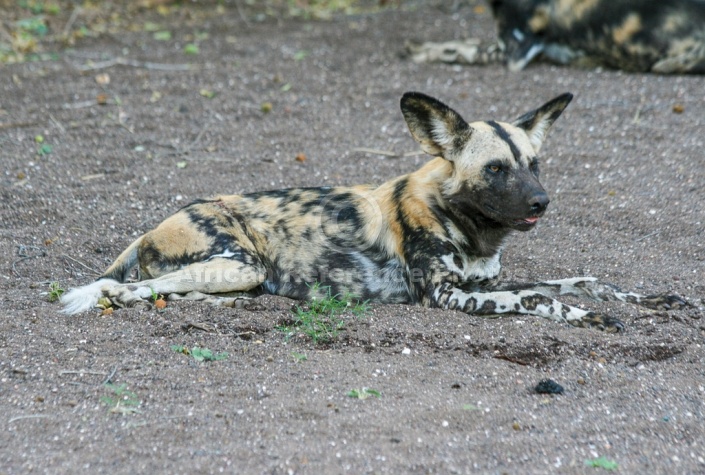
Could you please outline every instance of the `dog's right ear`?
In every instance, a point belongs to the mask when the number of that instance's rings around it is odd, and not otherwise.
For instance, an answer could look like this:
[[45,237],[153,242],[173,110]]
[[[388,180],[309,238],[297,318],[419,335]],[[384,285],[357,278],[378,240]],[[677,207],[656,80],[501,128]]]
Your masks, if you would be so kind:
[[471,129],[462,117],[455,111],[436,99],[418,92],[408,92],[403,95],[400,103],[402,112],[412,136],[420,144],[423,151],[434,156],[440,156],[450,161],[454,161],[471,135]]

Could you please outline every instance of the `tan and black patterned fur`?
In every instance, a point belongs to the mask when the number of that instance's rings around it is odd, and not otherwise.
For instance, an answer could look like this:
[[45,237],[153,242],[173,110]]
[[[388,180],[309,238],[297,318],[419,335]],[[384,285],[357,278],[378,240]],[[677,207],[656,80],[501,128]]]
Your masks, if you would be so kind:
[[[456,309],[479,315],[506,313],[530,314],[567,322],[577,326],[594,326],[615,332],[624,326],[616,319],[559,303],[554,297],[567,294],[602,300],[621,300],[656,308],[681,307],[686,302],[672,295],[644,297],[586,277],[529,284],[499,282],[502,247],[510,232],[532,230],[550,201],[539,181],[538,152],[551,126],[573,97],[567,93],[510,123],[487,121],[467,124],[458,113],[431,97],[418,93],[406,93],[401,100],[402,112],[411,132],[424,151],[436,157],[416,172],[390,180],[380,186],[303,188],[219,196],[189,204],[131,244],[96,282],[67,293],[62,300],[67,314],[91,309],[104,294],[119,306],[143,305],[152,292],[231,305],[241,295],[276,294],[298,299],[310,298],[313,284],[330,287],[332,294],[349,293],[361,300],[384,303],[402,303]],[[140,272],[138,282],[125,283],[134,267]]]
[[417,62],[431,61],[454,62],[470,64],[483,64],[503,61],[511,71],[520,71],[537,56],[558,64],[569,64],[586,67],[600,66],[634,72],[650,72],[666,74],[705,74],[705,0],[489,0],[496,24],[498,38],[496,42],[484,43],[476,39],[417,45],[409,44],[408,48]]

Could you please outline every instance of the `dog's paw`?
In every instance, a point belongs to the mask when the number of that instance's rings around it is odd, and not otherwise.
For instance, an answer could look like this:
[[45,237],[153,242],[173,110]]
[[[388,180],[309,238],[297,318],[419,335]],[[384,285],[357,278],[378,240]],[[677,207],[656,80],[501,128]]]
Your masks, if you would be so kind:
[[580,320],[576,321],[574,324],[581,327],[598,329],[608,333],[614,333],[623,332],[625,328],[624,324],[619,319],[612,317],[592,312],[590,312]]
[[678,310],[683,309],[690,305],[685,299],[673,294],[660,294],[658,295],[652,295],[644,297],[639,303],[640,305],[653,310]]
[[102,289],[104,296],[109,298],[115,306],[124,308],[129,307],[136,307],[148,310],[152,308],[151,303],[141,297],[135,292],[136,288],[130,288],[135,286],[116,286]]

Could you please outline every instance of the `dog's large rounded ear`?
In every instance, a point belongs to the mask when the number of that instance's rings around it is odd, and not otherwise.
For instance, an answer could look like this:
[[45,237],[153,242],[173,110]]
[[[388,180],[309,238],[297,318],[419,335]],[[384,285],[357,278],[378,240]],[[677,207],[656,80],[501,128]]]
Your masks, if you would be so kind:
[[427,95],[416,92],[408,92],[403,95],[400,103],[402,112],[412,136],[420,144],[423,151],[434,156],[440,156],[450,161],[454,160],[457,155],[463,148],[472,133],[468,125],[458,113],[441,102]]
[[532,145],[537,154],[552,125],[571,101],[574,96],[570,93],[564,93],[535,110],[527,113],[515,120],[512,124],[526,131]]

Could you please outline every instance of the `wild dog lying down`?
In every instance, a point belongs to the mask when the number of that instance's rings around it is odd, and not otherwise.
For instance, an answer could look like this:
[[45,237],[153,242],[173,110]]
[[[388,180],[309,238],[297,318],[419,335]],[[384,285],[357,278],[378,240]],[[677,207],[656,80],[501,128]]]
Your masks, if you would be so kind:
[[[154,292],[232,305],[235,299],[227,293],[273,294],[307,300],[316,281],[335,294],[348,292],[363,300],[385,303],[402,303],[461,310],[476,315],[511,313],[535,315],[584,327],[597,327],[614,333],[624,327],[618,319],[562,304],[553,297],[571,295],[598,300],[619,300],[654,308],[679,308],[687,303],[674,295],[643,297],[587,277],[532,283],[499,282],[503,242],[512,231],[529,231],[548,208],[549,199],[540,182],[538,152],[551,126],[573,97],[566,93],[510,123],[484,122],[466,123],[458,113],[431,97],[414,92],[403,95],[400,106],[410,131],[425,152],[436,157],[416,172],[392,179],[378,187],[368,186],[307,188],[218,196],[189,204],[132,243],[96,282],[70,291],[62,299],[67,314],[90,310],[104,294],[120,307],[141,304]],[[140,282],[124,283],[134,266],[138,266]]]
[[688,73],[705,74],[705,0],[489,0],[496,23],[498,38],[495,43],[485,44],[476,39],[443,43],[425,43],[421,45],[406,45],[416,62],[436,61],[481,64],[504,61],[512,72],[521,70],[538,55],[557,64],[571,64],[586,67],[601,66],[635,72],[650,72],[668,74]]

